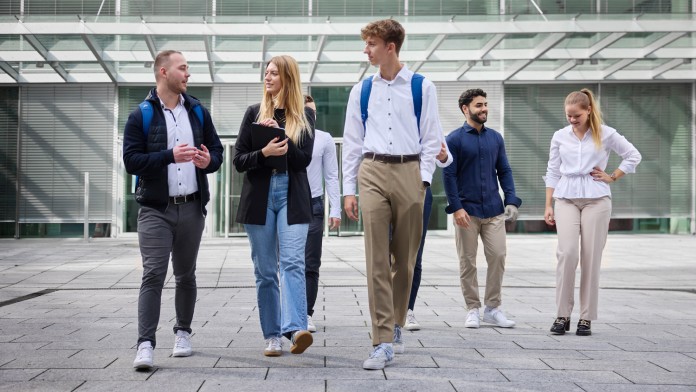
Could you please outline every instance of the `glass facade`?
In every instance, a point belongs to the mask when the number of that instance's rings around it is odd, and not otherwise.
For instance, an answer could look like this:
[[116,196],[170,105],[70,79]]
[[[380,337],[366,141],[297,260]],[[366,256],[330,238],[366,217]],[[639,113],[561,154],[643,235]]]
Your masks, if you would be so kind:
[[[652,83],[648,84],[603,83],[576,85],[505,85],[505,137],[508,154],[515,176],[517,192],[524,202],[517,231],[536,232],[549,230],[540,219],[544,213],[545,186],[541,176],[545,174],[550,140],[555,131],[567,125],[563,104],[566,94],[584,87],[592,89],[599,100],[606,124],[615,128],[637,147],[643,158],[635,174],[628,175],[612,186],[613,221],[611,229],[629,231],[688,232],[694,200],[692,192],[693,152],[691,123],[693,116],[690,107],[693,98],[691,84]],[[620,162],[620,158],[612,153],[607,170],[614,170]]]
[[500,13],[502,7],[505,14],[583,14],[606,13],[691,13],[691,0],[537,0],[533,2],[526,0],[483,1],[441,0],[222,0],[195,2],[183,0],[152,0],[148,1],[134,0],[89,0],[71,1],[49,0],[5,0],[0,6],[0,14],[20,14],[23,2],[24,15],[77,15],[119,15],[226,16],[301,16],[305,15],[324,16],[379,16],[408,15],[416,16],[437,15],[495,15]]
[[[453,106],[462,90],[479,86],[487,91],[492,109],[488,125],[503,132],[523,205],[515,232],[542,232],[548,229],[541,221],[544,193],[543,176],[551,134],[565,124],[562,102],[568,91],[588,86],[600,97],[605,119],[638,147],[644,159],[637,172],[615,184],[613,230],[681,233],[694,230],[694,135],[696,19],[692,0],[535,0],[506,0],[483,2],[452,0],[208,0],[196,3],[179,0],[6,0],[0,4],[0,124],[0,236],[79,236],[82,231],[82,173],[92,172],[90,216],[92,235],[131,233],[136,231],[138,206],[133,199],[133,177],[126,174],[120,161],[122,132],[128,116],[153,85],[152,59],[158,51],[172,49],[184,51],[190,66],[189,92],[209,108],[226,149],[224,167],[210,178],[214,194],[208,226],[213,235],[243,235],[243,227],[234,222],[243,177],[232,166],[234,139],[247,106],[260,101],[263,66],[273,55],[290,54],[298,60],[304,90],[313,95],[318,107],[317,127],[333,135],[340,156],[347,98],[354,84],[376,70],[366,62],[358,30],[369,20],[391,16],[405,24],[408,33],[401,52],[402,61],[437,84],[441,120],[445,133],[459,126],[464,118]],[[434,205],[429,229],[448,229],[440,169],[433,178]],[[362,232],[361,223],[343,218],[341,236]],[[470,31],[470,22],[483,22],[481,31]],[[609,166],[619,164],[614,156]]]

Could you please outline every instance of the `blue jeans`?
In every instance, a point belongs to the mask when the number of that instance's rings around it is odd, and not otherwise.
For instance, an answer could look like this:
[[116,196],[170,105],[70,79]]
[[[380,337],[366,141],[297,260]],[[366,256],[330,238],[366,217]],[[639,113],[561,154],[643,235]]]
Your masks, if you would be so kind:
[[292,332],[307,329],[307,312],[305,278],[305,247],[308,228],[308,224],[300,224],[288,225],[287,220],[287,210],[288,178],[287,174],[276,174],[271,177],[265,225],[244,224],[249,238],[256,282],[257,300],[259,311],[261,328],[265,339],[283,335],[289,338]]
[[417,255],[410,295],[408,309],[413,311],[421,280],[422,266],[422,258],[424,245],[426,236],[433,203],[433,198],[431,188],[427,187],[424,201],[423,216],[423,230],[419,249]]

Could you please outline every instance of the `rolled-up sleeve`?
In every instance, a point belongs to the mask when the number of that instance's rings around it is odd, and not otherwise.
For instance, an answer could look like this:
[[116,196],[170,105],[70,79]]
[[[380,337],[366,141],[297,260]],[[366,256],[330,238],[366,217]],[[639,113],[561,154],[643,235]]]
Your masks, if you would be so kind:
[[556,133],[552,138],[551,142],[546,174],[543,179],[547,188],[556,188],[556,187],[561,177],[560,167],[561,165],[560,148],[559,150],[560,144]]
[[614,133],[608,140],[608,147],[618,154],[623,159],[618,168],[625,173],[635,173],[637,165],[641,162],[642,158],[640,153],[633,144],[629,142],[626,138],[618,133]]
[[358,84],[353,87],[350,94],[346,112],[346,118],[344,128],[342,158],[343,182],[343,195],[355,195],[356,193],[358,168],[362,160],[362,150],[364,142],[364,131],[360,111],[360,95],[362,84]]
[[423,102],[420,127],[421,133],[421,166],[420,168],[422,180],[432,183],[432,178],[435,168],[436,157],[440,150],[442,141],[442,129],[439,117],[436,89],[432,82],[425,80],[423,86]]

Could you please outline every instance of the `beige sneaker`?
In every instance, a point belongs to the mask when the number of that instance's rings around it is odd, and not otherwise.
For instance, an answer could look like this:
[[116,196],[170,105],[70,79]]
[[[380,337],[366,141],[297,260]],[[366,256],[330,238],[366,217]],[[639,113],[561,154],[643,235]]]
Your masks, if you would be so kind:
[[291,347],[290,352],[294,354],[300,354],[304,352],[313,342],[313,338],[311,332],[304,330],[306,331],[297,331],[292,334],[291,340],[293,344]]

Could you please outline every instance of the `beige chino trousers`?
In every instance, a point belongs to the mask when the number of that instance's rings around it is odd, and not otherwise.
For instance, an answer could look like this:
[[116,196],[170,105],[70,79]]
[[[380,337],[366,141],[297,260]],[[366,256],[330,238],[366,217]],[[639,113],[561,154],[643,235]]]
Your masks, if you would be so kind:
[[[425,188],[421,179],[419,161],[401,163],[385,163],[364,159],[361,164],[358,174],[359,193],[364,232],[369,306],[372,325],[372,337],[374,345],[392,342],[394,324],[404,325],[405,323],[414,267],[422,233],[423,211]],[[392,239],[390,244],[389,237],[390,225],[392,229]],[[390,263],[390,253],[393,257]]]
[[557,317],[570,317],[574,306],[574,294],[576,270],[579,262],[581,271],[580,286],[580,319],[589,320],[597,320],[598,297],[600,270],[603,250],[605,246],[607,237],[612,208],[611,199],[607,197],[588,199],[556,199],[554,212],[558,236],[556,286]]
[[493,308],[500,306],[502,301],[501,288],[505,268],[506,248],[506,235],[504,215],[483,219],[472,216],[468,229],[455,225],[455,239],[460,265],[460,284],[466,305],[469,310],[481,307],[476,264],[479,235],[483,243],[487,266],[486,287],[484,301],[486,306]]

